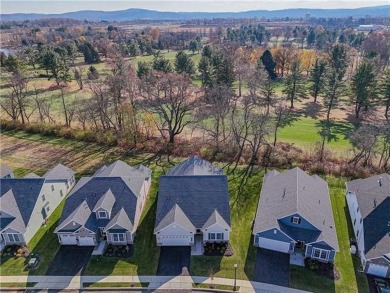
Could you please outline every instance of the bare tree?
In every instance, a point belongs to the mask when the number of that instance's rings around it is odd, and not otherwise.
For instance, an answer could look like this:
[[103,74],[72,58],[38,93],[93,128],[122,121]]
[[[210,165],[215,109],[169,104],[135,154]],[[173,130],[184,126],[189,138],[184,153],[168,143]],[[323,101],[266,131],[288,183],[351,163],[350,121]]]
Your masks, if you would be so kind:
[[10,82],[11,94],[15,99],[17,104],[19,116],[21,117],[22,124],[25,124],[25,119],[27,119],[26,110],[28,99],[27,90],[29,79],[23,72],[19,71],[18,71],[14,73],[13,73],[10,79]]
[[193,94],[194,88],[190,79],[187,75],[180,75],[172,73],[164,74],[153,72],[141,80],[141,94],[143,99],[139,102],[146,110],[159,116],[158,123],[158,128],[163,137],[165,137],[165,132],[168,132],[168,142],[173,144],[176,136],[181,133],[186,126],[192,122],[188,115],[194,110],[196,103],[196,99]]
[[353,144],[355,154],[354,155],[349,162],[354,164],[355,166],[362,161],[363,166],[372,165],[372,160],[375,155],[378,140],[380,136],[380,132],[378,127],[372,124],[368,124],[360,127],[351,135],[350,139],[352,146]]
[[2,97],[0,103],[1,107],[5,112],[13,121],[15,123],[17,122],[20,115],[18,103],[16,96],[11,92]]

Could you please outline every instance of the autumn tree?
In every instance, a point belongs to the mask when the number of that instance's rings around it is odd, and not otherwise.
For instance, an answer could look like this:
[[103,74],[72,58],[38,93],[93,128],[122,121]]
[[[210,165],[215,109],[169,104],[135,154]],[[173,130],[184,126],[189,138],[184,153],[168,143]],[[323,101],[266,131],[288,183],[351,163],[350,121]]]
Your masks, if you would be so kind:
[[387,121],[389,121],[390,101],[390,69],[386,70],[383,76],[382,80],[380,84],[381,102],[382,106],[383,104],[385,108],[385,116]]

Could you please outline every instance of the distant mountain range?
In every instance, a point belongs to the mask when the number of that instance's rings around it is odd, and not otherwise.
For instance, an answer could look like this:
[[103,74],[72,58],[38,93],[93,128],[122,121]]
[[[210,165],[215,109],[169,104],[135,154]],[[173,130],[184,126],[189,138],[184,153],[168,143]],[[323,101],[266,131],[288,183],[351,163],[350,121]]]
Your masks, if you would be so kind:
[[304,17],[308,14],[313,17],[335,17],[339,18],[344,17],[363,17],[368,16],[390,17],[390,5],[384,6],[367,7],[352,9],[308,9],[304,8],[275,10],[257,10],[241,12],[164,12],[142,9],[132,9],[116,11],[97,11],[89,10],[56,14],[17,13],[11,14],[0,14],[0,21],[12,21],[33,20],[47,18],[67,18],[81,20],[100,21],[104,20],[109,21],[155,20],[177,20],[200,19],[225,18],[265,18],[270,19],[291,17],[289,18],[297,18]]

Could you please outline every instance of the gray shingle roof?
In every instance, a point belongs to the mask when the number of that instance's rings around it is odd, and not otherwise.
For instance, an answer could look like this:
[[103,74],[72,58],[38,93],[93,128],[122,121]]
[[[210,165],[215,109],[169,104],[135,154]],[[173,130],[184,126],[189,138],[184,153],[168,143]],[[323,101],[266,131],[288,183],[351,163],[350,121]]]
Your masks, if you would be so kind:
[[211,163],[196,156],[194,156],[189,158],[167,171],[167,175],[172,176],[178,176],[199,175],[223,175],[222,169],[212,164]]
[[[23,233],[31,217],[34,208],[44,183],[44,179],[31,179],[19,178],[17,179],[0,179],[0,190],[1,188],[0,206],[1,210],[16,217],[17,218],[8,225],[15,225],[19,232]],[[12,190],[12,192],[8,191]]]
[[131,221],[127,215],[126,212],[123,207],[122,207],[118,213],[109,221],[104,230],[105,231],[109,230],[109,229],[115,225],[118,225],[123,228],[129,231],[132,231],[133,225]]
[[115,202],[115,198],[113,194],[112,193],[111,189],[108,189],[104,195],[100,198],[93,209],[93,212],[100,208],[104,209],[104,210],[109,212],[112,208]]
[[[105,227],[109,221],[108,219],[96,219],[95,213],[92,213],[92,210],[100,199],[110,189],[115,198],[115,202],[111,211],[111,218],[115,217],[119,211],[123,208],[132,223],[134,221],[136,210],[137,197],[124,181],[127,178],[115,177],[93,177],[86,180],[81,180],[76,184],[75,189],[68,196],[59,223],[58,227],[62,226],[64,222],[68,222],[72,217],[71,215],[78,206],[85,200],[91,212],[87,214],[88,217],[84,225],[86,228],[96,233],[98,231],[98,227]],[[78,187],[79,183],[83,186]]]
[[59,226],[57,227],[56,231],[62,230],[65,227],[67,227],[66,230],[69,230],[69,224],[71,228],[71,225],[79,227],[85,225],[91,213],[91,210],[86,200],[85,200],[79,204],[68,216],[67,218],[63,220]]
[[151,170],[144,166],[142,167],[137,166],[136,168],[130,166],[124,162],[120,160],[118,160],[108,166],[104,166],[99,169],[93,176],[96,177],[122,177],[124,176],[131,177],[137,176],[142,177],[146,177],[144,178],[150,177],[151,171]]
[[222,227],[229,230],[231,229],[230,227],[226,222],[221,216],[216,209],[211,215],[207,221],[205,223],[202,228],[203,229],[207,228],[215,224],[217,224]]
[[12,173],[12,169],[7,165],[5,164],[1,164],[0,167],[0,173],[1,173],[0,177],[2,178],[8,175],[8,174]]
[[173,223],[175,223],[181,226],[191,232],[194,233],[196,232],[196,227],[195,227],[184,213],[178,204],[175,204],[172,208],[165,216],[161,221],[157,227],[155,228],[155,232],[159,231]]
[[53,168],[43,175],[43,178],[48,179],[67,180],[74,176],[75,172],[71,169],[61,164],[58,164]]
[[0,204],[0,230],[5,230],[3,229],[9,228],[13,229],[22,233],[25,231],[25,226],[22,220],[22,217],[16,203],[14,195],[11,189],[3,194],[2,193]]
[[[228,187],[227,177],[224,175],[210,175],[206,176],[160,176],[157,204],[156,220],[155,227],[157,228],[165,217],[172,209],[177,204],[191,222],[196,228],[201,229],[216,209],[226,223],[230,226],[230,213]],[[184,222],[182,225],[186,225]]]
[[356,195],[361,214],[363,218],[365,253],[367,259],[371,259],[380,257],[383,255],[390,253],[390,180],[390,175],[386,173],[374,176],[364,179],[359,179],[347,182],[347,190],[355,193]]
[[41,177],[36,174],[32,172],[30,173],[29,173],[22,178],[31,178],[29,179],[34,178],[43,178]]
[[[304,218],[318,228],[321,232],[315,241],[325,241],[337,251],[339,248],[327,183],[317,175],[311,176],[306,173],[299,168],[295,168],[281,173],[274,171],[268,172],[264,177],[253,230],[253,234],[273,228],[277,228],[283,230],[279,223],[278,219],[280,219],[290,215],[297,214]],[[294,233],[288,236],[294,239]],[[314,238],[312,234],[306,236]]]

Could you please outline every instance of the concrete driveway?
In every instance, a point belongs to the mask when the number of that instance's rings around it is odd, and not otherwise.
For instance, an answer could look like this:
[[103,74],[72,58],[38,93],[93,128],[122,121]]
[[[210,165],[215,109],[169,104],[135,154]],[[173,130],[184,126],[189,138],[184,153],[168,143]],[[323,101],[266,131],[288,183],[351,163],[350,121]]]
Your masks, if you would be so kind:
[[191,253],[191,247],[187,246],[163,246],[160,251],[160,255],[157,272],[157,276],[176,276],[181,274],[184,266],[189,270]]
[[87,264],[94,248],[93,246],[67,246],[64,245],[60,247],[52,261],[45,275],[52,276],[72,276],[81,275],[86,267]]
[[289,287],[289,254],[274,251],[265,249],[257,248],[256,259],[254,273],[254,281],[259,282],[272,284],[287,287]]

